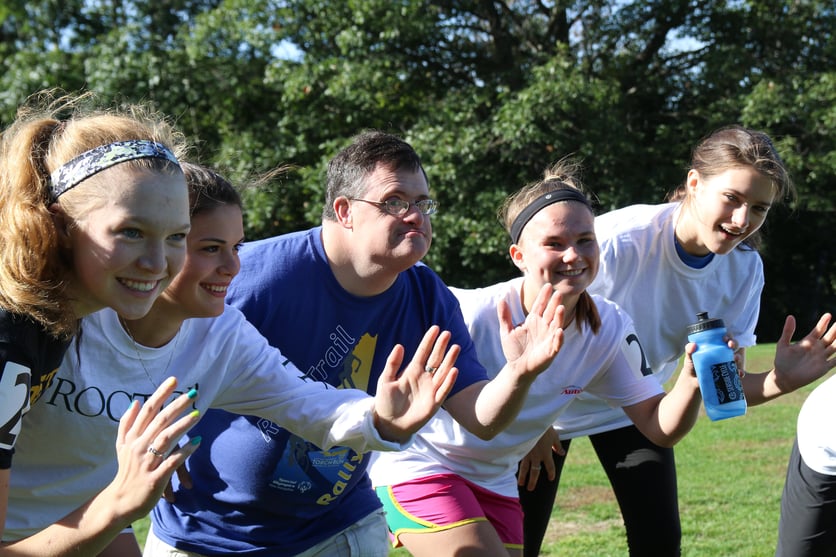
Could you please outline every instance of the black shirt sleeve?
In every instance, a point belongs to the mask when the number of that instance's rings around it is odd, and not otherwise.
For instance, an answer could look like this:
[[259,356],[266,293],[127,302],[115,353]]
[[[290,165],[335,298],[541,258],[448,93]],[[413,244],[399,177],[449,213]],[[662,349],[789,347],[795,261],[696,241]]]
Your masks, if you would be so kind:
[[69,344],[68,340],[57,339],[45,331],[36,323],[29,319],[0,310],[0,469],[10,469],[15,442],[20,431],[23,416],[53,379]]

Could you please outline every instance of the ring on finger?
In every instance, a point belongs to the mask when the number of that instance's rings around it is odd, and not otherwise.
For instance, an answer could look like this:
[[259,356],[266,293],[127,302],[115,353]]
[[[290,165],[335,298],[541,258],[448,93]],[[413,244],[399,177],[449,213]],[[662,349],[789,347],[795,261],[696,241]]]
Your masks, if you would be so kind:
[[532,466],[531,469],[537,471],[541,470],[541,466],[537,465],[539,466]]
[[147,452],[150,453],[156,457],[161,458],[165,458],[165,454],[157,450],[156,450],[152,445],[148,447]]
[[427,365],[425,367],[425,371],[428,373],[433,374],[438,368],[433,366]]

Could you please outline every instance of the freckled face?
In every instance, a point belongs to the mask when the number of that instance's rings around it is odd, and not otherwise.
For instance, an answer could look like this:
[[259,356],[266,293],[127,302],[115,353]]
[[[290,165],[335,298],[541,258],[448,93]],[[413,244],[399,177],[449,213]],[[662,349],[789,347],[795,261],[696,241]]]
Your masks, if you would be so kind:
[[687,182],[689,198],[684,206],[676,227],[677,238],[686,251],[692,255],[723,254],[728,253],[762,226],[777,193],[777,189],[769,178],[749,166],[734,167],[714,176],[702,177],[695,169],[689,172]]
[[221,205],[209,211],[199,213],[192,218],[192,226],[187,238],[187,254],[184,267],[164,293],[163,298],[170,302],[182,312],[184,318],[199,317],[214,317],[223,313],[226,294],[230,283],[240,270],[239,250],[244,238],[242,211],[236,204]]
[[[70,228],[69,234],[74,270],[70,288],[78,315],[82,316],[109,306],[126,319],[138,319],[147,314],[153,303],[183,266],[186,246],[186,235],[189,231],[188,196],[184,176],[180,173],[166,174],[116,165],[91,179],[112,181],[112,194],[103,204],[89,211]],[[77,186],[79,196],[85,184]]]
[[577,301],[596,276],[599,263],[599,248],[594,230],[594,216],[591,210],[583,204],[572,201],[561,201],[547,206],[533,216],[523,229],[519,243],[512,246],[510,252],[513,261],[526,277],[523,289],[523,298],[529,303],[533,302],[543,285],[549,283],[563,296],[563,302],[568,315],[572,315]]

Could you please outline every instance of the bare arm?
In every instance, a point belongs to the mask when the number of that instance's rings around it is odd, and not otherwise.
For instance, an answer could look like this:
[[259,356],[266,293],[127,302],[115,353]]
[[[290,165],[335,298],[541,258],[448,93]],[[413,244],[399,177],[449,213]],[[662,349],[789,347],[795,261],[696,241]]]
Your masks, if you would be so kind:
[[[135,401],[120,420],[116,443],[119,466],[116,478],[102,491],[82,506],[47,528],[29,537],[0,547],[0,557],[16,556],[53,557],[97,555],[105,549],[115,537],[134,521],[147,515],[159,498],[172,473],[197,449],[197,443],[191,444],[167,454],[197,421],[196,411],[177,419],[191,405],[194,395],[184,394],[163,409],[163,403],[171,396],[177,384],[173,378],[163,384],[142,407]],[[0,476],[6,480],[3,484],[2,516],[6,516],[9,470]],[[149,446],[164,455],[160,457],[149,452]]]
[[791,342],[796,326],[794,316],[788,316],[785,322],[781,337],[776,344],[776,350],[773,370],[761,373],[746,373],[741,380],[748,405],[755,406],[796,390],[820,378],[836,366],[836,323],[829,327],[832,316],[828,313],[824,313],[813,329],[806,336],[796,343]]
[[564,309],[559,296],[548,283],[541,290],[524,322],[514,328],[507,303],[499,302],[498,313],[503,350],[508,361],[494,379],[473,384],[453,395],[444,404],[445,409],[470,432],[485,440],[492,439],[515,418],[523,404],[531,384],[538,375],[547,368],[562,346]]
[[672,447],[689,432],[697,420],[701,403],[701,396],[691,357],[696,346],[693,342],[686,345],[686,354],[683,367],[673,388],[666,394],[661,394],[636,404],[624,407],[623,409],[643,435],[659,446]]
[[142,553],[135,535],[132,531],[123,531],[109,544],[107,548],[98,555],[98,557],[141,557]]

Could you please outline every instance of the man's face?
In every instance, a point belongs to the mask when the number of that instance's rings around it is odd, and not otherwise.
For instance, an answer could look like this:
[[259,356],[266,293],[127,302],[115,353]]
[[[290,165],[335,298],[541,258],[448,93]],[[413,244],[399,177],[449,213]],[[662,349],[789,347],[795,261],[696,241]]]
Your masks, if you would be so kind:
[[[428,184],[422,171],[400,170],[396,171],[380,164],[366,179],[367,188],[361,199],[350,200],[351,222],[355,249],[365,254],[369,261],[387,271],[400,272],[412,266],[427,254],[432,240],[431,216],[422,214],[415,203],[429,198]],[[392,199],[398,199],[410,203],[409,207],[403,215],[397,216],[389,213],[384,205],[377,204]]]

